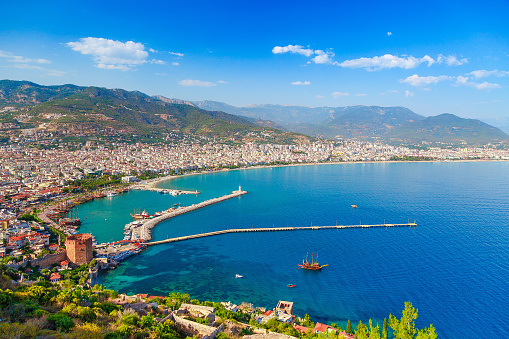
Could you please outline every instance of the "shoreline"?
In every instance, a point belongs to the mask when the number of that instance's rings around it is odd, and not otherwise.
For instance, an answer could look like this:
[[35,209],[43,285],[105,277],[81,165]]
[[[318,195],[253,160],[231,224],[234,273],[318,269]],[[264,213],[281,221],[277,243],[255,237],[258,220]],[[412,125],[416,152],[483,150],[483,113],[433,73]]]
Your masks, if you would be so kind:
[[[328,162],[306,163],[290,164],[268,165],[259,165],[236,168],[231,169],[227,168],[215,171],[208,171],[185,173],[181,175],[168,175],[160,178],[150,179],[146,182],[137,183],[143,185],[144,185],[150,188],[159,188],[158,185],[164,182],[188,176],[200,175],[224,172],[255,169],[272,168],[292,167],[303,166],[328,165],[351,164],[381,164],[404,163],[453,163],[476,162],[509,162],[509,160],[485,159],[462,159],[460,160],[426,160],[418,161],[414,160],[410,161],[397,161],[393,160],[387,161],[373,161],[339,162]],[[134,184],[128,188],[130,189],[135,185]]]

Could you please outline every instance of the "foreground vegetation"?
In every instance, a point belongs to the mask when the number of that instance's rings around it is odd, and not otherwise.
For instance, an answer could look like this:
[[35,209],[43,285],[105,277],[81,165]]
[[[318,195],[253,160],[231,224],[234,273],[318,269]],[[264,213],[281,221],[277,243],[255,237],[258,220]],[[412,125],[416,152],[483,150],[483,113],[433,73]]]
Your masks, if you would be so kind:
[[[254,319],[254,314],[239,312],[235,313],[226,309],[221,303],[191,299],[189,294],[173,292],[163,299],[157,298],[152,300],[158,306],[148,308],[146,315],[140,315],[131,309],[126,309],[111,302],[119,296],[116,291],[105,289],[99,284],[91,288],[83,284],[81,270],[74,275],[70,270],[61,284],[53,284],[41,278],[34,284],[15,284],[12,280],[18,278],[18,273],[0,264],[0,338],[139,338],[185,338],[186,336],[179,332],[174,322],[167,320],[163,322],[156,321],[166,316],[165,310],[175,310],[185,303],[215,307],[216,322],[237,326],[240,330],[234,335],[221,332],[217,337],[223,339],[238,337],[253,333],[254,328],[264,328],[270,331],[307,339],[330,339],[343,337],[335,333],[315,333],[311,330],[315,325],[308,315],[296,319],[297,323],[308,328],[307,333],[299,332],[291,325],[272,319],[263,324],[258,324]],[[355,334],[356,339],[381,339],[390,337],[388,326],[392,329],[393,337],[404,339],[436,339],[437,335],[433,326],[420,330],[415,327],[415,320],[418,316],[417,310],[407,302],[400,318],[390,314],[388,322],[384,321],[382,328],[370,320],[365,324],[361,321],[354,331],[349,320],[345,332]],[[207,324],[205,319],[197,318],[189,320]],[[333,323],[332,326],[341,331],[341,328]]]

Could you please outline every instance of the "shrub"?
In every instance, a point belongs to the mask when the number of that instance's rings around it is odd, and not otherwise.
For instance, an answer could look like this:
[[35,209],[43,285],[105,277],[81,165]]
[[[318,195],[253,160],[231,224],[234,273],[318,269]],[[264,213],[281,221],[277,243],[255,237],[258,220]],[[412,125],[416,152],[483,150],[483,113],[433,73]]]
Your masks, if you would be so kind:
[[92,309],[88,307],[84,307],[78,306],[77,309],[77,317],[81,320],[86,322],[90,322],[94,321],[97,317],[93,310]]
[[135,315],[131,314],[127,314],[126,316],[125,313],[122,317],[121,322],[122,324],[129,325],[137,326],[140,319]]
[[42,309],[39,309],[35,310],[32,314],[34,317],[39,318],[43,316],[44,315],[51,314],[47,311]]
[[14,300],[14,294],[11,290],[7,289],[5,290],[0,290],[0,309],[3,309],[12,304]]
[[132,329],[127,325],[122,325],[118,327],[116,332],[119,336],[121,338],[127,338],[131,335],[132,331]]
[[119,310],[120,307],[110,302],[106,302],[104,303],[99,305],[98,307],[100,307],[104,312],[108,313],[108,314],[112,312],[112,311]]
[[43,304],[48,302],[50,300],[51,296],[52,290],[46,287],[40,286],[33,286],[28,289],[28,295],[32,301],[33,300],[38,301],[38,302]]
[[78,339],[98,339],[102,338],[101,329],[95,324],[87,323],[76,326],[73,330],[73,338]]
[[60,313],[55,313],[57,314],[52,314],[46,319],[57,328],[56,329],[62,332],[67,332],[76,325],[74,323],[73,321],[68,315]]

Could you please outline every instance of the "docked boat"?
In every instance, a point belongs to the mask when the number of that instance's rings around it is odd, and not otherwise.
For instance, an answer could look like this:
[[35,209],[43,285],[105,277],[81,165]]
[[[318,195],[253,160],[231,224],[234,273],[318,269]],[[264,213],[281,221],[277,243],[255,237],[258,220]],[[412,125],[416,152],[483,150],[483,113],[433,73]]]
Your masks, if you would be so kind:
[[134,212],[134,214],[131,213],[132,218],[136,219],[137,220],[143,219],[147,219],[149,218],[153,216],[149,214],[144,210],[143,212],[140,212],[140,209],[137,210],[135,207]]
[[119,194],[118,193],[113,191],[114,192],[108,192],[106,195],[106,197],[110,197],[110,198],[115,196]]
[[78,211],[73,209],[69,212],[68,217],[62,218],[60,218],[58,224],[63,227],[72,228],[76,228],[82,224],[82,220],[80,219],[78,215]]
[[313,252],[312,255],[312,259],[311,264],[308,260],[308,255],[307,253],[305,260],[304,258],[302,264],[297,265],[301,268],[309,270],[320,270],[324,267],[328,266],[328,264],[324,265],[321,265],[318,263],[318,253],[316,257],[317,259],[317,261],[314,261],[313,256]]
[[243,278],[243,276],[239,274],[236,274],[235,277],[236,279],[241,278]]

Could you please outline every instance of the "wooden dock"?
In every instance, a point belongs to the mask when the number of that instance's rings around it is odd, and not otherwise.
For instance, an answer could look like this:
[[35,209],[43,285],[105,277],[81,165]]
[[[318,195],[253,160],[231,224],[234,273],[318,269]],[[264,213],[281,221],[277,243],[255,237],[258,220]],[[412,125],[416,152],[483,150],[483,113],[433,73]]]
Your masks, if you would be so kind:
[[163,240],[151,242],[147,242],[146,245],[155,245],[159,244],[176,242],[200,238],[214,236],[224,234],[233,233],[256,232],[268,232],[291,231],[312,230],[335,229],[365,228],[386,227],[416,227],[417,223],[414,221],[413,223],[397,224],[386,224],[388,223],[381,224],[365,225],[361,224],[357,225],[346,225],[324,226],[291,227],[256,228],[234,229],[223,230],[180,237],[171,238]]

